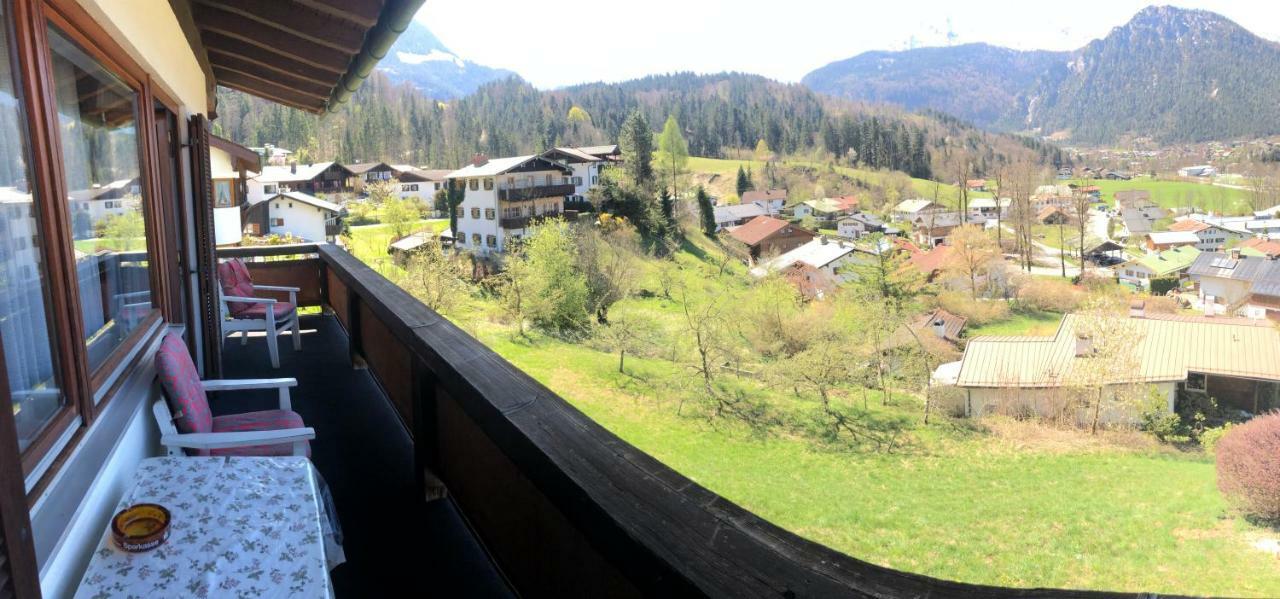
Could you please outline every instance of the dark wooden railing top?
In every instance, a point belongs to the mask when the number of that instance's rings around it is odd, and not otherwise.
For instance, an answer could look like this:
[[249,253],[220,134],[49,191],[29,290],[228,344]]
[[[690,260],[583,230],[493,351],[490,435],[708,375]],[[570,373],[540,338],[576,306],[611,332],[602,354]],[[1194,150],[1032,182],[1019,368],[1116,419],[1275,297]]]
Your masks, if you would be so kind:
[[499,201],[519,201],[550,197],[558,197],[571,195],[577,190],[573,184],[555,184],[516,188],[499,189]]
[[[779,528],[692,481],[614,435],[535,380],[341,248],[327,244],[292,246],[292,253],[318,253],[326,268],[351,290],[442,386],[532,483],[617,567],[646,594],[751,597],[1110,597],[1151,595],[1044,589],[1021,589],[958,583],[895,570],[858,560]],[[268,246],[219,251],[219,255],[283,255],[287,246]]]

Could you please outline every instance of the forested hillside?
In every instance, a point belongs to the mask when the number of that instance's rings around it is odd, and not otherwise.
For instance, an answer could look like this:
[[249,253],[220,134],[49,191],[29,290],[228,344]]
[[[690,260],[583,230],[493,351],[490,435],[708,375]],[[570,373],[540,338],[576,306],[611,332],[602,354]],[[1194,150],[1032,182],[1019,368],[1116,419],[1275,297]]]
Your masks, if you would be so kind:
[[1056,164],[1064,160],[1059,150],[1020,138],[983,132],[957,119],[938,115],[911,114],[896,108],[860,104],[820,96],[802,86],[782,84],[759,76],[738,74],[653,76],[617,84],[591,84],[543,93],[517,78],[486,84],[470,95],[448,103],[432,100],[410,86],[394,84],[376,72],[339,112],[321,118],[221,88],[215,132],[247,146],[268,143],[300,151],[299,160],[384,161],[447,168],[463,164],[475,151],[497,156],[536,152],[554,145],[614,143],[625,118],[636,109],[645,112],[650,123],[661,123],[674,114],[684,130],[691,154],[712,157],[734,157],[755,152],[762,142],[772,153],[791,154],[824,151],[851,165],[902,171],[926,179],[950,170],[949,163],[960,152],[979,172],[1017,157]]

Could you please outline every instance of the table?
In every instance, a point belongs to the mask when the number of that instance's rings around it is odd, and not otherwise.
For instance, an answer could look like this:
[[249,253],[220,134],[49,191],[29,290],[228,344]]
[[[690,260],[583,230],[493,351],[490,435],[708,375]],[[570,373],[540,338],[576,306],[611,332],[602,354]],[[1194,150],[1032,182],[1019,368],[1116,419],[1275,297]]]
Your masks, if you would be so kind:
[[157,549],[132,555],[115,547],[108,527],[77,590],[76,598],[125,597],[332,597],[328,570],[344,561],[321,496],[318,475],[306,457],[164,457],[143,459],[117,510],[140,502],[158,503],[169,509],[172,518],[168,540]]

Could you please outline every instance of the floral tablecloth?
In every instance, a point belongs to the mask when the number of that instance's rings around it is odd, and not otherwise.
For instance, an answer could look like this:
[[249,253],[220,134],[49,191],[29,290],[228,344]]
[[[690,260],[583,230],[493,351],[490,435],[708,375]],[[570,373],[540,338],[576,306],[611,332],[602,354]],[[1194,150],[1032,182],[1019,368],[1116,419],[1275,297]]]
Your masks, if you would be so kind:
[[143,502],[162,504],[171,512],[172,519],[168,541],[146,553],[130,554],[115,547],[108,528],[81,582],[76,598],[179,597],[332,597],[328,570],[343,560],[318,492],[317,475],[308,459],[301,457],[165,457],[143,460],[135,475],[133,487],[126,492],[117,509]]

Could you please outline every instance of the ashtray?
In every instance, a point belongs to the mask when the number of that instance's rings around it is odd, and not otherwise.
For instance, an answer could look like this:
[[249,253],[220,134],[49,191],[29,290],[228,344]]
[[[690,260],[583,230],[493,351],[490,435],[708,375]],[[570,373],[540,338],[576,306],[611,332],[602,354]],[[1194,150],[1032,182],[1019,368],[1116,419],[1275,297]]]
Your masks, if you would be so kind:
[[130,506],[115,515],[112,520],[111,529],[113,539],[118,547],[126,552],[137,553],[151,550],[164,543],[168,536],[171,514],[164,506],[148,503],[143,503]]

